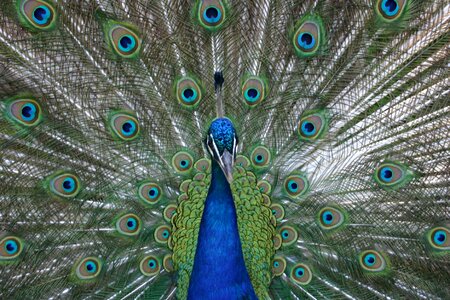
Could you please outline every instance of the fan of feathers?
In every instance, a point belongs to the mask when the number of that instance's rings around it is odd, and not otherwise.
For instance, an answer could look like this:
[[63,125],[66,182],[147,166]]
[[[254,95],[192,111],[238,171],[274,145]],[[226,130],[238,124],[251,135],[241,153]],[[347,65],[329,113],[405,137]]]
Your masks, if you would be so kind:
[[191,0],[3,0],[0,11],[0,299],[307,299],[450,299],[450,99],[449,77],[450,4],[448,0]]

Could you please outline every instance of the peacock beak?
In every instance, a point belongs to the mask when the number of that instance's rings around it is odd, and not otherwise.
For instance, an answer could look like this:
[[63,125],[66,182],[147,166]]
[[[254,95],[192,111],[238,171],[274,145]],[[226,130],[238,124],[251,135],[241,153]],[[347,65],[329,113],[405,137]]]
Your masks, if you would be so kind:
[[234,155],[231,153],[226,149],[225,149],[219,161],[220,166],[230,184],[233,180],[233,175],[234,159]]
[[233,171],[234,163],[236,158],[237,146],[237,141],[236,136],[233,141],[232,151],[231,153],[228,149],[224,149],[221,155],[212,135],[207,137],[207,143],[208,150],[213,157],[218,163],[227,179],[230,184],[233,180]]

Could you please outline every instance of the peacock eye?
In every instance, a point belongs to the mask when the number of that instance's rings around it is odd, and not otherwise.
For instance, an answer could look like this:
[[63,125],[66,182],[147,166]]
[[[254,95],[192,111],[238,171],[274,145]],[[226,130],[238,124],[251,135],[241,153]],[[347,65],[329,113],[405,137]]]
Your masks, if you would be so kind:
[[7,236],[0,240],[0,262],[6,260],[10,260],[15,258],[19,256],[21,253],[23,249],[23,245],[20,239],[14,236]]
[[156,257],[152,256],[148,256],[141,260],[140,265],[140,269],[143,275],[147,276],[151,276],[155,275],[160,271],[161,265],[159,261]]
[[260,192],[266,194],[270,194],[272,188],[270,183],[264,180],[262,180],[257,183],[257,187],[259,188]]
[[258,146],[252,151],[251,156],[251,160],[254,167],[258,168],[262,168],[267,167],[270,163],[271,159],[271,155],[269,151],[266,147],[262,146]]
[[185,107],[194,107],[200,103],[202,96],[202,92],[199,85],[196,80],[190,77],[184,77],[177,81],[176,86],[176,93],[178,101]]
[[138,36],[135,32],[128,28],[121,25],[115,25],[110,28],[109,32],[109,36],[111,44],[115,52],[119,55],[125,58],[135,57],[139,52],[141,44],[141,42]]
[[274,249],[276,250],[280,249],[281,245],[282,245],[282,241],[283,241],[281,236],[278,232],[273,238]]
[[198,18],[201,25],[208,30],[212,30],[217,29],[224,23],[226,15],[225,8],[221,0],[201,0],[198,6]]
[[194,168],[198,171],[200,172],[204,172],[205,173],[210,171],[211,162],[209,159],[203,158],[201,159],[200,159],[194,164]]
[[285,192],[289,197],[294,199],[299,197],[303,195],[307,192],[309,186],[309,182],[304,174],[292,174],[285,179],[284,184],[284,190]]
[[164,210],[163,214],[164,218],[167,222],[171,222],[170,221],[175,214],[176,214],[177,206],[173,204],[169,204]]
[[29,127],[37,125],[42,119],[41,112],[41,108],[37,101],[30,99],[21,99],[13,101],[9,104],[8,112],[9,116],[15,121],[21,125]]
[[284,218],[285,214],[284,207],[279,204],[273,203],[270,207],[272,211],[272,212],[275,217],[277,221],[281,221]]
[[238,166],[239,166],[246,169],[247,168],[250,166],[250,161],[246,156],[242,155],[238,155],[236,156],[235,165]]
[[165,225],[161,225],[163,226],[159,226],[155,231],[154,236],[156,241],[160,243],[167,243],[169,238],[171,234],[171,228]]
[[75,197],[79,193],[80,189],[80,182],[77,176],[73,174],[69,173],[63,173],[63,174],[55,176],[50,180],[50,191],[55,194],[62,197],[69,198]]
[[360,264],[364,269],[365,270],[371,272],[379,272],[383,271],[386,267],[386,262],[384,258],[379,252],[372,250],[366,250],[368,251],[364,251],[360,254],[360,258],[359,260]]
[[284,246],[288,246],[296,242],[298,237],[298,233],[297,232],[293,227],[289,226],[284,226],[280,228],[280,233],[282,240],[283,247]]
[[283,257],[279,257],[279,256],[274,258],[272,268],[272,274],[275,276],[281,276],[284,272],[286,268],[286,261]]
[[102,267],[102,264],[98,258],[92,257],[87,257],[83,259],[77,264],[76,270],[76,274],[78,278],[82,280],[86,280],[93,279],[99,275]]
[[119,233],[128,236],[133,236],[138,235],[141,229],[141,222],[139,218],[134,214],[128,214],[121,216],[116,222],[116,228]]
[[441,250],[450,250],[450,239],[448,238],[450,234],[450,230],[444,227],[436,227],[432,229],[431,229],[428,234],[428,239],[429,243],[434,249]]
[[378,0],[377,2],[376,9],[377,13],[381,16],[384,21],[392,21],[398,19],[401,15],[407,3],[407,0]]
[[170,254],[166,254],[163,259],[163,265],[164,269],[168,272],[172,272],[174,271],[174,267],[172,255]]
[[51,4],[43,1],[37,0],[30,0],[24,1],[21,5],[20,14],[23,25],[31,25],[33,28],[41,30],[47,30],[52,29],[55,22],[55,10]]
[[293,41],[294,47],[296,54],[300,57],[309,57],[317,54],[320,49],[322,43],[323,35],[323,28],[322,21],[318,17],[308,16],[302,19],[298,28],[293,36]]
[[130,114],[126,113],[116,113],[111,116],[110,121],[110,126],[114,135],[118,138],[122,140],[129,141],[134,139],[138,136],[140,128],[139,129],[139,124],[136,118]]
[[138,191],[138,195],[141,200],[145,203],[150,204],[154,204],[160,200],[162,193],[161,189],[156,183],[148,182],[144,182],[139,185]]
[[290,276],[291,279],[295,282],[302,285],[306,285],[309,284],[312,279],[312,273],[310,269],[307,265],[303,264],[296,264],[292,269]]
[[173,156],[172,161],[172,165],[175,170],[179,173],[185,173],[189,172],[192,168],[193,164],[193,157],[188,153],[184,151],[180,151]]
[[402,186],[408,183],[411,178],[411,175],[403,165],[395,163],[386,162],[378,166],[375,172],[375,179],[378,184],[383,187],[388,188],[397,188]]
[[301,118],[299,122],[298,129],[298,133],[301,140],[310,141],[315,140],[321,137],[325,132],[327,127],[327,123],[324,112],[318,112],[308,112],[304,114]]
[[327,230],[334,229],[340,227],[343,223],[345,219],[343,213],[337,209],[330,207],[325,207],[319,211],[318,217],[319,221],[319,224],[321,228]]
[[261,102],[265,97],[266,94],[265,87],[263,80],[257,77],[251,77],[247,79],[246,79],[243,85],[242,86],[242,94],[246,104],[250,106],[255,106]]

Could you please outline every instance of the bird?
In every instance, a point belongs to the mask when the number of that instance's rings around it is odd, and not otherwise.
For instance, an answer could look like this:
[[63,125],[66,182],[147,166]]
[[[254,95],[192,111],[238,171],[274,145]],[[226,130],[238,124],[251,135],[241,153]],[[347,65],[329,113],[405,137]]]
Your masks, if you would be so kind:
[[255,0],[251,1],[231,0],[4,0],[0,14],[0,299],[437,299],[448,299],[450,292],[450,198],[449,3],[445,0]]

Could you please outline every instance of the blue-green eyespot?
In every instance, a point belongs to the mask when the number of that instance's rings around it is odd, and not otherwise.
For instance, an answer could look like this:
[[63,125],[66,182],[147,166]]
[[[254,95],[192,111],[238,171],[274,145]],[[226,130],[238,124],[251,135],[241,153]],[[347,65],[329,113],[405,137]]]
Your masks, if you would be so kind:
[[220,28],[224,23],[226,19],[227,15],[226,9],[222,0],[198,0],[196,6],[197,10],[196,11],[197,18],[201,26],[210,31],[214,31]]
[[146,276],[153,276],[160,272],[161,266],[160,261],[154,256],[148,256],[144,258],[143,258],[140,263],[140,269],[142,274]]
[[301,58],[306,58],[311,57],[316,55],[320,52],[323,47],[325,40],[325,30],[321,18],[317,16],[312,15],[308,15],[301,18],[297,23],[294,29],[297,28],[292,36],[292,41],[294,48],[296,54]]
[[374,176],[375,180],[382,188],[386,189],[390,189],[394,190],[404,186],[410,182],[413,177],[413,173],[404,165],[400,163],[392,162],[383,162],[376,168]]
[[50,30],[54,28],[56,19],[56,13],[55,9],[50,1],[36,0],[20,0],[16,2],[19,14],[19,19],[23,25],[34,31]]
[[148,181],[144,181],[146,182],[141,183],[138,188],[138,195],[139,197],[144,203],[149,204],[154,204],[158,202],[161,199],[162,195],[162,191],[161,187],[157,184],[153,182]]
[[76,265],[76,267],[75,272],[77,277],[82,280],[91,280],[95,278],[100,274],[102,267],[102,263],[98,258],[94,257],[87,257],[80,260],[79,261]]
[[23,249],[23,245],[22,240],[15,236],[4,236],[0,241],[0,261],[5,261],[12,260],[16,258],[22,253]]
[[310,269],[307,265],[299,263],[293,267],[291,271],[290,278],[295,282],[301,285],[306,285],[310,283],[312,279],[312,273]]
[[404,12],[406,7],[408,3],[408,0],[377,0],[376,9],[377,14],[380,16],[383,21],[387,22],[391,22],[396,20],[400,18]]
[[124,215],[117,219],[115,226],[117,231],[121,234],[127,236],[135,236],[139,234],[141,229],[141,222],[140,218],[136,215],[131,213]]
[[193,158],[188,152],[184,151],[180,151],[173,156],[172,161],[172,165],[173,167],[177,172],[182,174],[190,172],[193,166],[193,162],[194,162]]
[[386,260],[380,252],[373,250],[367,250],[362,252],[359,256],[359,262],[363,269],[369,272],[381,272],[385,270],[387,266]]
[[80,180],[75,174],[67,172],[58,172],[50,177],[49,184],[50,191],[54,194],[64,198],[72,198],[76,196],[80,192],[81,188]]

